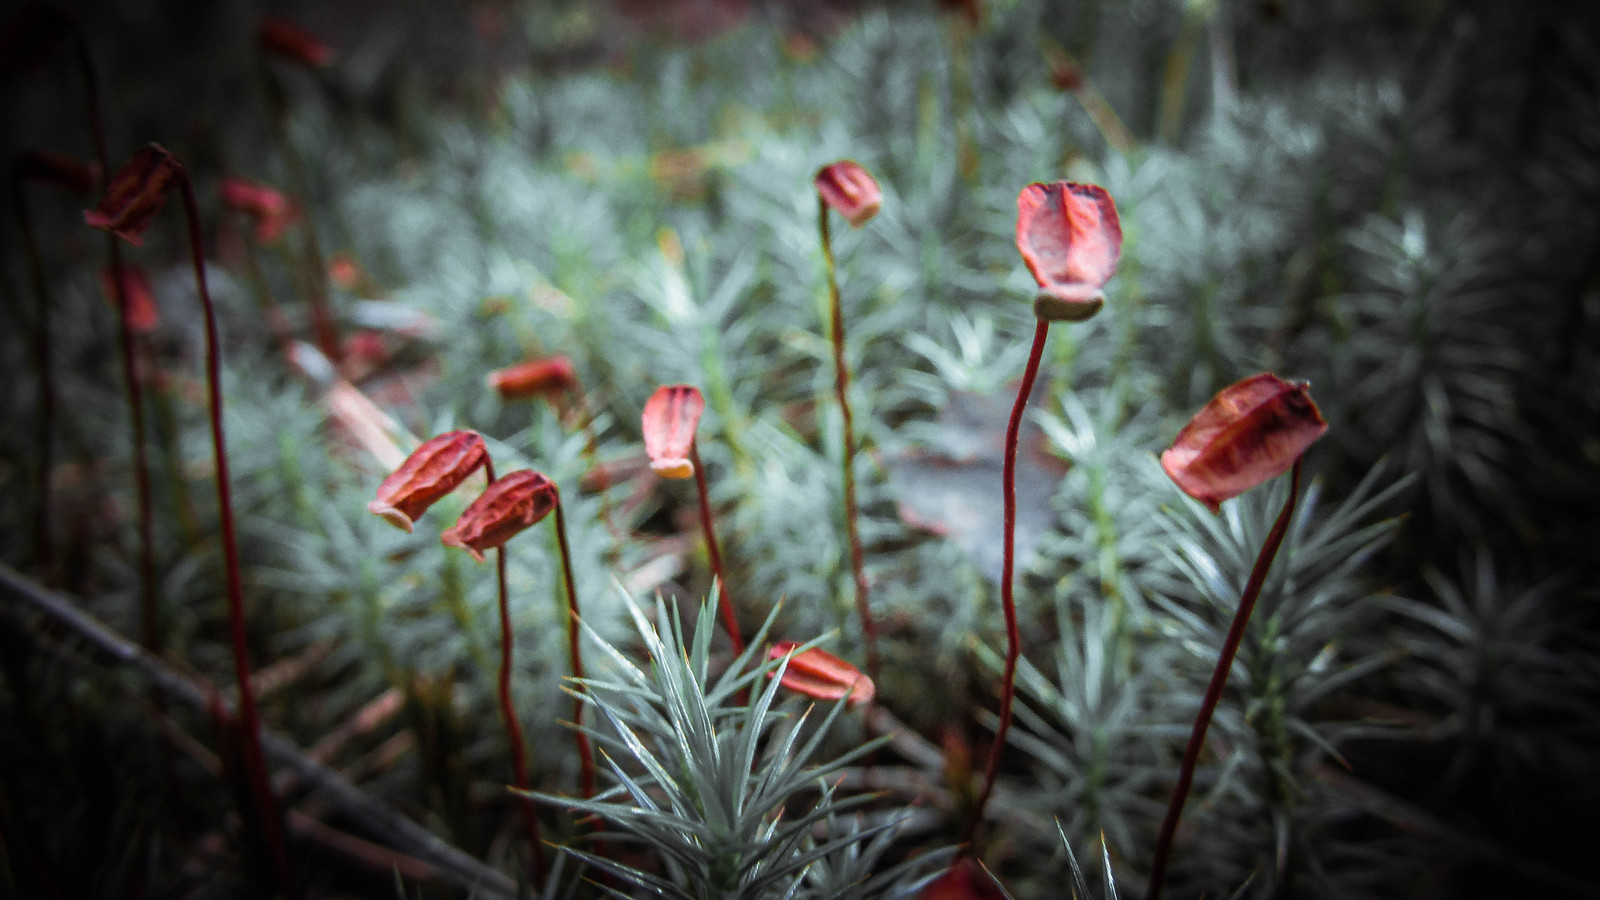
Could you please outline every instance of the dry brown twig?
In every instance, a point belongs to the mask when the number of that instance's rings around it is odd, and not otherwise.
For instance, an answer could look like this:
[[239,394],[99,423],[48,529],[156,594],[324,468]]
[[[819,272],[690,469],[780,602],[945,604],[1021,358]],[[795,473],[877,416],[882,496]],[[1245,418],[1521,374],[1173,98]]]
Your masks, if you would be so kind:
[[[264,753],[270,762],[294,773],[320,800],[339,810],[362,828],[391,845],[387,849],[347,834],[340,837],[338,849],[345,853],[363,850],[393,854],[392,863],[404,856],[432,868],[436,878],[484,897],[513,898],[517,890],[511,879],[425,829],[379,799],[367,793],[278,734],[263,729],[261,736]],[[170,698],[204,713],[216,689],[180,672],[80,610],[67,598],[46,589],[7,566],[0,564],[0,594],[48,617],[54,624],[69,630],[116,664],[129,668],[161,689]],[[326,828],[319,821],[311,830],[327,839]]]

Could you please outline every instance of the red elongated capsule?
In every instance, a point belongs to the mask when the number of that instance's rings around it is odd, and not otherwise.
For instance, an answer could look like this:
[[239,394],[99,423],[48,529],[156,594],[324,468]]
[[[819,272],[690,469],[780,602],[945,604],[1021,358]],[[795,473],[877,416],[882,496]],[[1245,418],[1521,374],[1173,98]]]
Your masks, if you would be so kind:
[[663,478],[682,479],[693,477],[694,468],[690,458],[697,426],[704,409],[704,397],[698,389],[690,385],[678,384],[659,387],[645,405],[642,416],[644,444],[652,469]]
[[224,177],[219,187],[220,200],[225,207],[248,216],[254,223],[256,240],[262,244],[273,244],[284,232],[297,214],[294,204],[281,192],[271,187],[237,176]]
[[423,443],[392,473],[379,486],[376,499],[368,504],[368,510],[410,533],[414,522],[434,503],[455,489],[488,460],[488,452],[482,436],[470,430],[457,430],[444,433]]
[[332,63],[334,56],[333,50],[305,28],[283,19],[271,17],[263,20],[259,28],[258,38],[263,48],[274,55],[310,68],[322,68]]
[[814,180],[815,188],[826,204],[841,215],[854,227],[860,227],[877,214],[881,208],[882,194],[879,185],[870,173],[856,162],[846,159],[828,165],[819,170]]
[[[122,296],[125,306],[121,313],[126,317],[129,329],[136,333],[149,333],[157,327],[159,316],[150,279],[144,268],[124,262],[121,267],[122,275]],[[118,302],[118,294],[112,267],[107,264],[99,272],[100,286],[109,303],[115,308]]]
[[1108,193],[1099,186],[1062,181],[1049,184],[1031,183],[1019,194],[1016,244],[1026,265],[1041,289],[1033,307],[1037,318],[1054,321],[1080,321],[1093,316],[1104,305],[1103,287],[1115,271],[1123,239],[1116,207]]
[[487,384],[494,389],[505,399],[521,399],[548,396],[557,396],[574,389],[578,383],[574,368],[569,358],[564,355],[542,359],[530,360],[490,372],[486,379]]
[[[775,644],[769,651],[769,659],[780,659],[792,653],[779,683],[784,687],[817,699],[836,700],[848,697],[851,704],[871,702],[876,692],[873,681],[852,664],[830,653],[815,647],[794,654],[799,642],[786,641]],[[776,671],[767,673],[770,678]]]
[[454,525],[443,532],[441,539],[445,545],[463,548],[478,562],[484,561],[483,551],[500,547],[512,537],[539,522],[555,509],[560,500],[557,488],[545,475],[532,470],[519,470],[497,479],[463,512]]
[[167,196],[183,174],[183,165],[172,154],[157,144],[152,143],[139,151],[114,174],[97,208],[85,212],[85,220],[90,226],[112,233],[135,246],[141,246],[144,233],[166,202]]
[[1289,470],[1303,452],[1329,428],[1308,392],[1309,384],[1285,381],[1269,373],[1263,373],[1239,381],[1217,393],[1177,435],[1172,446],[1161,455],[1161,465],[1178,487],[1216,512],[1221,503]]

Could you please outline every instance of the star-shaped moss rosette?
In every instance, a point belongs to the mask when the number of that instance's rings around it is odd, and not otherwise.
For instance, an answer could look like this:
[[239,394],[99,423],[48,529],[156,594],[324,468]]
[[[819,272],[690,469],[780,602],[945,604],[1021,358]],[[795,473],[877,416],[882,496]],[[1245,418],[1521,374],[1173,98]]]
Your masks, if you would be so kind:
[[[1003,499],[993,488],[1002,475],[1009,396],[952,391],[926,443],[883,456],[896,497],[899,517],[906,527],[945,538],[968,554],[980,573],[998,585],[1003,570]],[[1017,463],[1017,495],[1015,553],[1026,562],[1053,522],[1052,496],[1068,469],[1064,461],[1051,451],[1043,430],[1030,415],[1021,425]],[[1039,409],[1038,391],[1029,402],[1029,410]]]

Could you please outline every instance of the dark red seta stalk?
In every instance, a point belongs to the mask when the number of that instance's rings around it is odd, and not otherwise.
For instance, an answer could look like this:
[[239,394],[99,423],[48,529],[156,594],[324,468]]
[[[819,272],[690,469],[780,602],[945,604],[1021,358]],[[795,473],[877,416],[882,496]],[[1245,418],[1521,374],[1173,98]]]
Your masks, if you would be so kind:
[[718,594],[720,611],[736,655],[743,652],[744,644],[722,564],[720,550],[714,530],[704,469],[698,453],[696,432],[704,407],[704,398],[700,391],[691,385],[675,384],[658,387],[644,406],[641,421],[645,446],[652,470],[664,478],[676,480],[695,478],[702,528],[716,581],[720,585]]
[[1145,900],[1160,900],[1168,859],[1178,823],[1192,785],[1194,774],[1209,725],[1227,682],[1232,663],[1242,642],[1249,619],[1271,566],[1286,535],[1299,493],[1301,461],[1297,458],[1291,471],[1290,493],[1254,564],[1209,683],[1186,748],[1176,786],[1160,830]]
[[289,107],[286,92],[269,63],[270,56],[315,70],[332,62],[332,51],[303,29],[281,19],[268,19],[262,23],[259,33],[258,65],[268,102],[270,122],[287,168],[292,194],[306,213],[303,231],[304,278],[315,337],[324,355],[337,366],[343,359],[343,345],[327,282],[328,268],[312,216],[310,181],[304,162],[289,133]]
[[[585,678],[579,638],[580,613],[562,504],[558,493],[554,514],[554,525],[557,537],[567,601],[567,628],[569,661],[572,679],[579,680]],[[580,758],[580,787],[584,798],[594,797],[595,767],[592,749],[587,735],[582,729],[584,708],[581,697],[575,694],[573,701],[573,721],[575,738]]]
[[207,390],[224,558],[236,679],[238,683],[245,766],[282,890],[293,893],[281,815],[270,783],[261,744],[259,716],[250,679],[242,582],[236,538],[223,419],[218,325],[206,281],[200,217],[191,180],[180,165],[179,184],[185,210],[192,261],[205,320]]
[[713,522],[704,467],[698,453],[697,442],[691,442],[689,458],[694,470],[701,524],[711,563],[718,585],[719,607],[725,628],[730,636],[734,657],[744,653],[745,646],[728,588]]
[[[499,619],[502,636],[502,648],[498,678],[498,689],[501,712],[507,729],[512,752],[513,771],[517,789],[525,792],[531,789],[527,769],[524,738],[512,699],[512,683],[514,638],[509,610],[506,559],[503,545],[496,549]],[[546,862],[540,828],[533,801],[524,795],[520,800],[521,814],[530,843],[535,877],[542,884],[545,878]],[[485,464],[488,483],[492,486],[496,480],[492,461],[486,459]]]
[[[162,644],[158,622],[153,537],[153,507],[144,422],[143,396],[138,384],[136,340],[128,312],[128,297],[120,246],[114,233],[106,237],[118,326],[118,344],[125,391],[128,400],[135,489],[136,526],[139,536],[137,567],[139,573],[142,644],[152,655],[161,656]],[[111,178],[111,169],[96,69],[81,22],[76,13],[40,4],[43,15],[70,32],[74,55],[84,86],[87,117],[95,161],[102,179]],[[174,783],[170,748],[163,751],[163,778],[171,796]],[[152,702],[159,715],[165,712],[165,695],[158,689],[152,690]],[[42,363],[46,370],[45,378],[49,378],[48,369],[52,364],[47,351]],[[41,317],[42,339],[48,341],[48,334],[44,331],[46,319]],[[48,492],[48,467],[44,476]]]
[[1003,559],[1000,585],[1007,640],[998,725],[985,768],[984,780],[963,836],[963,844],[970,844],[978,827],[995,783],[1000,758],[1012,720],[1015,674],[1020,653],[1020,635],[1014,597],[1016,498],[1016,460],[1022,419],[1040,367],[1051,321],[1039,317],[1021,385],[1008,422],[1003,461]]
[[1028,184],[1018,195],[1017,249],[1040,287],[1034,299],[1036,328],[1024,376],[1008,423],[1003,460],[1003,556],[1001,596],[1007,634],[1007,643],[998,727],[986,764],[985,777],[963,837],[969,849],[994,786],[1000,759],[1012,719],[1017,664],[1020,654],[1020,636],[1014,599],[1016,500],[1015,493],[1016,457],[1022,419],[1037,376],[1051,321],[1083,321],[1095,315],[1104,305],[1103,287],[1115,271],[1123,240],[1115,204],[1103,188],[1094,185],[1060,182]]
[[[127,302],[121,250],[115,235],[108,234],[107,241],[118,313],[118,338],[124,382],[129,404],[134,466],[137,525],[140,537],[138,565],[140,580],[143,643],[155,656],[161,653],[159,630],[156,625],[157,611],[153,551],[153,518],[149,466],[145,439],[143,398],[137,382],[137,362],[135,338],[126,314]],[[75,57],[84,85],[89,128],[97,162],[103,177],[110,177],[111,171],[96,71],[81,24],[76,15],[52,9],[51,14],[62,16],[62,22],[70,29]]]
[[835,259],[832,251],[828,212],[830,205],[824,195],[819,192],[819,231],[830,291],[830,333],[835,365],[836,394],[842,417],[844,514],[856,596],[856,606],[863,632],[869,675],[875,679],[879,676],[879,659],[876,630],[870,606],[870,591],[864,570],[864,553],[859,532],[854,470],[855,444],[853,437],[853,418],[848,400],[849,372],[845,356],[845,336]]
[[38,506],[35,516],[36,560],[39,571],[48,584],[53,582],[53,550],[51,516],[51,477],[53,465],[53,440],[57,393],[53,370],[50,323],[52,301],[27,203],[25,181],[18,166],[13,164],[12,179],[17,225],[22,238],[32,287],[36,296],[37,320],[34,341],[35,362],[39,370],[39,423],[37,437],[39,447]]
[[77,193],[92,193],[102,176],[103,168],[59,154],[37,151],[24,151],[13,158],[10,172],[17,228],[22,237],[30,283],[36,302],[36,325],[33,344],[35,362],[39,370],[38,479],[38,506],[35,515],[37,565],[45,582],[53,582],[52,472],[56,412],[58,394],[54,372],[51,319],[54,302],[45,273],[27,195],[28,182],[48,184]]
[[[553,511],[567,597],[567,628],[572,678],[581,679],[584,674],[578,638],[579,611],[561,502],[558,487],[543,474],[530,470],[518,470],[491,484],[459,517],[456,524],[442,533],[441,540],[447,546],[461,547],[481,562],[483,551],[501,547],[514,536],[541,521]],[[501,591],[501,621],[503,633],[503,650],[501,677],[503,711],[511,728],[515,720],[509,697],[511,632],[505,592]],[[574,724],[578,726],[576,738],[582,764],[582,784],[585,797],[592,796],[594,780],[593,756],[587,736],[581,729],[583,707],[581,698],[574,697]],[[517,753],[521,753],[520,736],[516,741]]]

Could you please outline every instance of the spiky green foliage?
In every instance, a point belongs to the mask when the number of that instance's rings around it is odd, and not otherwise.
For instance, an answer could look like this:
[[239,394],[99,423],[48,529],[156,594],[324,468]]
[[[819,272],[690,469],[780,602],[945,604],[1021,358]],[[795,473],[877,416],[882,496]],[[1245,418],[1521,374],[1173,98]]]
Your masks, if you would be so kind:
[[[1056,824],[1056,833],[1061,843],[1071,877],[1071,881],[1069,897],[1073,900],[1091,900],[1092,896],[1083,872],[1066,831],[1057,819]],[[1109,848],[1102,839],[1101,846],[1101,870],[1104,900],[1116,900],[1117,896],[1116,882]],[[1006,886],[995,879],[995,884],[1008,900],[1015,900]]]
[[1133,645],[1113,634],[1112,618],[1104,608],[1063,603],[1057,618],[1063,636],[1054,647],[1054,671],[1047,674],[1026,659],[1019,667],[1016,745],[1034,761],[1041,791],[1037,804],[1064,820],[1065,833],[1103,842],[1122,854],[1138,857],[1149,842],[1148,831],[1164,810],[1156,786],[1165,783],[1166,761],[1157,748],[1183,731],[1175,705],[1160,700],[1157,678],[1168,673],[1167,651],[1159,646],[1145,648],[1137,668],[1128,657]]
[[1454,790],[1468,771],[1496,772],[1513,781],[1545,766],[1569,771],[1583,747],[1581,735],[1565,723],[1595,721],[1600,708],[1600,673],[1581,666],[1564,645],[1587,640],[1575,627],[1575,607],[1562,596],[1575,588],[1554,578],[1529,586],[1499,574],[1491,557],[1481,550],[1462,559],[1460,575],[1455,580],[1432,568],[1424,572],[1435,603],[1400,597],[1386,598],[1385,606],[1415,623],[1416,629],[1398,642],[1407,655],[1401,674],[1403,685],[1446,713],[1436,731],[1460,740],[1455,756],[1439,776],[1439,789]]
[[[630,632],[614,577],[636,593],[706,593],[709,573],[675,487],[636,477],[639,407],[657,384],[685,380],[706,392],[700,433],[731,580],[747,624],[784,599],[775,629],[806,637],[837,628],[842,655],[860,646],[836,526],[838,417],[820,332],[825,292],[810,179],[819,164],[848,155],[874,172],[886,191],[882,214],[838,240],[873,612],[883,626],[884,705],[918,736],[980,737],[997,672],[972,648],[999,646],[993,579],[945,523],[907,523],[892,470],[902,454],[966,448],[943,462],[979,486],[952,505],[970,512],[995,493],[974,463],[985,424],[947,420],[972,394],[1002,395],[1021,367],[1032,286],[1012,247],[1016,190],[1031,180],[1093,181],[1117,200],[1127,239],[1104,313],[1051,336],[1034,422],[1054,482],[1039,488],[1037,550],[1025,561],[1023,709],[998,797],[1021,808],[994,821],[988,859],[1020,897],[1061,893],[1054,838],[1014,824],[1055,814],[1081,854],[1100,837],[1135,887],[1194,695],[1275,497],[1245,498],[1220,519],[1193,516],[1150,460],[1205,398],[1262,368],[1307,380],[1333,427],[1306,464],[1325,496],[1360,505],[1381,494],[1362,482],[1384,454],[1417,488],[1364,511],[1344,534],[1394,520],[1393,540],[1375,551],[1315,538],[1334,518],[1308,512],[1302,537],[1342,562],[1321,575],[1281,558],[1214,733],[1179,873],[1215,893],[1255,867],[1261,892],[1315,883],[1413,889],[1385,846],[1395,805],[1356,810],[1315,775],[1339,751],[1352,777],[1558,870],[1588,848],[1550,826],[1539,781],[1476,776],[1550,770],[1570,784],[1599,784],[1589,698],[1597,654],[1581,588],[1594,580],[1600,394],[1600,103],[1591,18],[1558,5],[1010,1],[987,3],[981,27],[894,4],[813,22],[813,5],[755,4],[766,17],[691,43],[618,24],[606,6],[512,2],[471,20],[507,37],[497,54],[460,11],[436,6],[426,22],[307,21],[328,29],[342,61],[320,72],[283,72],[289,141],[307,166],[302,220],[359,278],[330,286],[346,332],[383,340],[386,353],[342,371],[279,346],[261,299],[278,305],[291,338],[305,338],[310,269],[304,234],[243,254],[237,227],[215,209],[213,186],[224,173],[290,181],[289,148],[275,137],[245,64],[259,9],[155,10],[172,28],[123,28],[122,11],[84,11],[91,49],[103,62],[113,153],[154,137],[191,163],[213,238],[211,280],[220,306],[253,656],[292,675],[264,704],[270,726],[312,747],[392,689],[404,710],[358,736],[338,761],[372,793],[398,800],[443,837],[510,873],[512,801],[482,786],[510,781],[494,702],[495,588],[489,571],[436,542],[467,492],[432,511],[411,536],[392,531],[361,509],[388,467],[331,411],[329,388],[342,376],[395,422],[378,429],[400,449],[449,426],[484,432],[502,468],[540,467],[562,486],[587,624],[613,642]],[[42,573],[125,634],[137,633],[130,453],[111,319],[94,274],[103,259],[83,236],[80,199],[32,194],[50,287],[61,387],[54,473],[60,561]],[[229,666],[207,452],[196,382],[200,348],[175,228],[162,221],[136,256],[151,272],[164,323],[145,348],[165,645],[172,661],[223,681]],[[0,558],[25,568],[36,496],[30,300],[10,232],[0,244]],[[510,547],[511,610],[518,651],[513,693],[530,734],[553,733],[568,714],[554,547],[535,535]],[[82,151],[81,84],[60,62],[5,85],[6,145]],[[558,352],[572,357],[599,457],[617,475],[602,494],[586,453],[582,411],[499,398],[482,383],[488,369]],[[123,735],[122,719],[83,729],[72,718],[107,715],[106,692],[48,667],[6,677],[0,733],[14,747],[31,740],[21,723],[30,677],[48,681],[46,731]],[[105,845],[140,847],[138,810],[107,810],[118,835],[74,837],[77,819],[12,809],[55,872]],[[819,893],[943,836],[908,829],[816,860],[799,890]],[[156,744],[115,770],[116,791],[143,805],[158,764]],[[548,793],[572,784],[577,762],[567,747],[534,753],[534,785]],[[863,813],[864,834],[895,804],[922,805],[920,825],[957,812],[939,807],[948,792],[898,793]],[[1405,741],[1373,744],[1374,731],[1339,724],[1359,710],[1397,711]],[[856,819],[845,812],[795,846],[841,838]],[[45,769],[47,784],[102,784],[82,770]],[[238,860],[208,850],[201,872],[238,876]],[[1095,95],[1122,120],[1126,141],[1090,110]],[[183,807],[207,827],[221,801]],[[1051,73],[1063,48],[1079,69]]]
[[[1375,512],[1406,488],[1404,480],[1382,487],[1383,469],[1375,469],[1355,492],[1330,512],[1319,513],[1319,490],[1313,485],[1291,520],[1288,534],[1266,581],[1232,670],[1230,691],[1213,719],[1210,741],[1219,749],[1211,775],[1201,780],[1204,803],[1191,803],[1186,818],[1203,824],[1193,835],[1210,849],[1190,848],[1190,871],[1213,889],[1242,882],[1257,869],[1267,885],[1297,881],[1328,896],[1350,896],[1374,871],[1322,858],[1345,848],[1315,838],[1336,806],[1314,799],[1323,790],[1310,775],[1318,760],[1339,760],[1338,743],[1363,728],[1319,711],[1327,697],[1394,661],[1395,653],[1361,646],[1360,634],[1377,621],[1385,597],[1359,575],[1362,565],[1383,547],[1398,523],[1392,519],[1373,520]],[[1283,502],[1286,486],[1281,478],[1270,489],[1251,492],[1213,516],[1188,499],[1164,519],[1172,538],[1169,552],[1176,576],[1155,599],[1165,614],[1159,627],[1187,652],[1185,696],[1194,710],[1265,535]]]
[[[592,631],[588,632],[614,668],[613,679],[585,679],[575,687],[608,727],[590,729],[614,786],[589,800],[534,793],[541,801],[600,818],[611,827],[595,840],[642,845],[655,853],[663,871],[647,872],[591,851],[565,848],[577,858],[661,896],[697,900],[720,898],[866,898],[910,896],[919,884],[915,876],[943,853],[875,873],[896,825],[893,820],[868,828],[840,817],[871,801],[871,794],[838,799],[827,779],[883,742],[871,741],[823,763],[812,762],[846,704],[838,700],[818,722],[809,722],[811,710],[775,709],[788,659],[761,660],[758,655],[774,616],[725,670],[713,674],[711,646],[715,625],[714,603],[702,606],[690,633],[678,614],[657,598],[654,624],[636,604],[627,606],[649,660],[643,669]],[[607,886],[616,897],[629,895]]]

